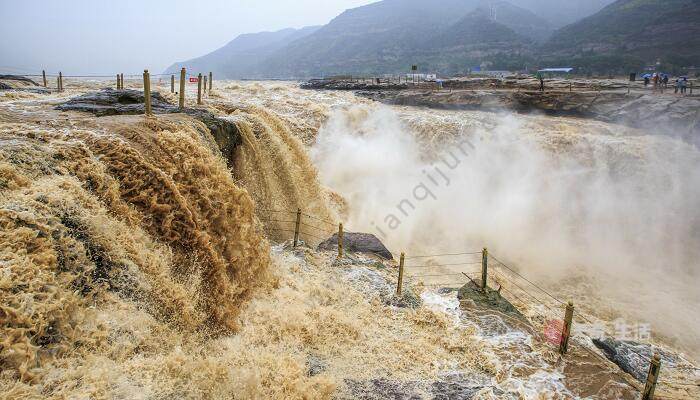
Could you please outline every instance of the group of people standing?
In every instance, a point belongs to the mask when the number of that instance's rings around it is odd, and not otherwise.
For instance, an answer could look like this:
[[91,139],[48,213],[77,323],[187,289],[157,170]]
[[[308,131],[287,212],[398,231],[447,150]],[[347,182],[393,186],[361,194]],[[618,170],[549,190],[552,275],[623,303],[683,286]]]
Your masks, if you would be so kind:
[[687,77],[684,77],[676,79],[675,92],[676,93],[686,94],[688,86],[688,81]]
[[[654,73],[653,75],[644,77],[644,83],[645,87],[649,85],[653,81],[654,86],[654,90],[662,90],[668,87],[669,80],[669,76],[666,74]],[[676,79],[674,87],[674,93],[686,94],[689,83],[687,77],[683,76]]]

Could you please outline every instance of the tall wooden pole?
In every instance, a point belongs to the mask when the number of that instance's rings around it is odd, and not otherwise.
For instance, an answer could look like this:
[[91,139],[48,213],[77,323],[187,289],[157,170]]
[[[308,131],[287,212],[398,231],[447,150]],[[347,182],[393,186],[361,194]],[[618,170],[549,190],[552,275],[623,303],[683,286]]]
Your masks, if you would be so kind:
[[[209,72],[209,91],[210,93],[212,88],[213,82],[213,77],[212,72]],[[692,89],[691,90],[691,95],[692,93]],[[692,88],[692,86],[690,87]]]
[[343,256],[343,224],[339,222],[338,239],[338,258],[342,258]]
[[661,364],[661,360],[659,355],[655,354],[650,362],[650,366],[644,390],[642,393],[642,400],[653,400],[655,390],[658,380]]
[[152,115],[151,99],[150,80],[150,75],[148,70],[144,70],[143,76],[144,86],[145,111],[145,115],[149,116]]
[[295,229],[293,247],[297,247],[298,243],[300,230],[301,216],[302,212],[300,208],[299,208],[297,212],[296,219]]
[[182,67],[180,74],[180,83],[179,104],[179,108],[180,110],[184,109],[185,99],[185,89],[186,69]]
[[174,93],[175,91],[175,79],[174,75],[171,75],[171,93]]
[[198,75],[198,89],[197,104],[200,105],[202,104],[202,75],[200,72]]
[[45,70],[42,70],[43,84],[44,87],[47,87],[47,80]]
[[400,256],[399,272],[398,275],[397,290],[396,292],[397,296],[401,296],[402,292],[402,285],[404,270],[405,253],[402,252]]
[[481,289],[486,289],[487,285],[488,275],[488,251],[485,247],[482,251],[482,270],[481,285]]
[[570,301],[566,307],[563,329],[562,330],[562,334],[559,351],[561,355],[565,355],[568,350],[568,346],[569,340],[571,333],[572,323],[574,308],[573,302]]

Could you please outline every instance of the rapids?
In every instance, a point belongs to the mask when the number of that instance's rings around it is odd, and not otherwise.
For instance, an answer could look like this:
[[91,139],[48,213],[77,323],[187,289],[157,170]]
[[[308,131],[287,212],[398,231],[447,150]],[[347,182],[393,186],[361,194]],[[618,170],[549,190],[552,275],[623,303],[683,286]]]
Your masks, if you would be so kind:
[[[52,110],[58,102],[108,84],[98,81],[72,81],[63,94],[0,93],[0,318],[0,398],[369,398],[380,390],[401,397],[454,387],[454,373],[465,379],[474,398],[634,398],[635,391],[610,362],[603,368],[582,349],[591,343],[582,332],[573,336],[578,348],[564,365],[541,337],[546,323],[562,317],[544,296],[535,302],[509,285],[514,276],[495,269],[491,279],[521,296],[509,298],[530,322],[517,321],[497,312],[462,306],[453,293],[438,287],[463,285],[459,267],[408,268],[409,285],[421,304],[403,309],[384,301],[392,294],[396,266],[356,255],[341,263],[331,254],[267,243],[289,240],[289,216],[277,216],[300,208],[321,220],[377,235],[396,254],[404,250],[408,255],[477,251],[484,247],[559,298],[572,299],[581,315],[610,327],[617,318],[651,325],[651,342],[695,361],[700,355],[700,292],[697,287],[700,234],[700,153],[696,147],[652,132],[579,119],[466,111],[441,111],[379,105],[348,92],[304,91],[292,83],[218,82],[205,100],[207,110],[236,123],[243,142],[227,160],[204,125],[184,115],[95,117]],[[460,262],[459,256],[426,258],[425,264]],[[174,103],[167,81],[152,84]],[[316,244],[319,238],[301,235],[304,242]],[[195,96],[188,88],[188,106]],[[684,390],[672,394],[693,396]]]

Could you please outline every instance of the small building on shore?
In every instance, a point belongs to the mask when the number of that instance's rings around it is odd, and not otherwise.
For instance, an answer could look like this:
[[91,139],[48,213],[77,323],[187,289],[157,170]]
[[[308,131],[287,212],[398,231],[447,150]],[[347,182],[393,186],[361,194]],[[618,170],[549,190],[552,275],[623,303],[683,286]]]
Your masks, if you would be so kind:
[[540,75],[549,77],[560,76],[558,77],[564,76],[568,76],[575,71],[573,67],[559,67],[557,68],[547,68],[541,69],[537,71]]

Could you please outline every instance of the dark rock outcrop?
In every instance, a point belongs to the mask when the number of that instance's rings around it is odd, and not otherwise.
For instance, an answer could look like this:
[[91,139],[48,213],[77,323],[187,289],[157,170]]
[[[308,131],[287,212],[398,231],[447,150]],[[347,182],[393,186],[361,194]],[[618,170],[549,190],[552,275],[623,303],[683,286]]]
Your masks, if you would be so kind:
[[409,88],[408,84],[404,82],[400,83],[395,79],[391,80],[385,79],[359,79],[314,79],[301,83],[300,86],[303,89],[326,90],[404,90]]
[[[351,252],[373,254],[388,260],[394,259],[391,253],[377,237],[371,234],[346,232],[343,236],[343,247],[346,251]],[[318,245],[318,250],[337,250],[338,236],[336,232],[335,234]]]
[[468,400],[473,398],[485,388],[492,387],[489,394],[504,398],[508,398],[512,396],[505,396],[505,393],[490,385],[490,378],[476,374],[472,375],[467,375],[460,373],[455,373],[444,377],[441,379],[432,383],[430,391],[433,395],[433,400]]
[[510,302],[500,295],[500,292],[487,287],[483,291],[476,281],[471,281],[459,289],[457,296],[459,300],[471,300],[478,306],[498,311],[504,314],[510,315],[520,319],[525,320],[525,318]]
[[649,370],[650,360],[656,352],[661,358],[662,364],[667,365],[669,364],[674,365],[680,361],[678,357],[668,352],[656,347],[647,344],[643,344],[632,341],[622,341],[608,338],[602,339],[592,339],[595,346],[601,349],[608,359],[617,365],[624,371],[635,377],[639,382],[645,382]]
[[[123,90],[116,90],[109,88],[96,92],[92,92],[69,99],[68,101],[55,107],[59,111],[70,111],[89,112],[99,117],[113,115],[132,115],[143,114],[145,111],[145,100],[144,93],[140,91],[127,89]],[[157,92],[152,92],[151,97],[152,109],[154,114],[162,114],[179,112],[178,108],[168,102]]]
[[379,378],[371,380],[365,381],[346,380],[345,383],[353,399],[362,399],[366,400],[379,399],[408,400],[421,400],[425,398],[420,394],[419,385],[415,382],[402,382]]
[[492,386],[490,378],[481,374],[467,375],[455,372],[433,381],[402,381],[380,378],[363,381],[353,380],[346,380],[344,384],[348,387],[349,394],[354,399],[383,399],[406,400],[421,400],[425,399],[442,400],[468,400],[485,396],[492,398],[516,399],[516,395],[509,395]]
[[[72,98],[65,102],[56,106],[57,111],[75,111],[91,113],[98,117],[116,115],[136,115],[145,113],[145,97],[142,91],[125,89],[120,91],[109,88],[96,92],[92,92]],[[151,92],[151,98],[152,110],[154,114],[183,113],[189,115],[205,124],[210,130],[224,157],[231,163],[234,149],[242,143],[241,136],[235,123],[218,117],[206,110],[190,108],[180,109],[166,100],[157,92]]]

